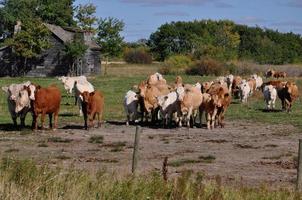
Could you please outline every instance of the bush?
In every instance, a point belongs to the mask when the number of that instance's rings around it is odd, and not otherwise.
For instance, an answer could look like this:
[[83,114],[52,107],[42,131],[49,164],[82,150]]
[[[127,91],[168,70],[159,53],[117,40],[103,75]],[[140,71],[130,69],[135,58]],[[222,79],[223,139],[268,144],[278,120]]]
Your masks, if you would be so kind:
[[165,74],[181,74],[185,72],[192,64],[193,62],[190,57],[183,55],[174,55],[165,60],[162,67],[160,69],[160,73]]
[[187,74],[192,75],[202,75],[200,76],[207,75],[213,75],[218,76],[226,74],[228,70],[227,69],[223,64],[213,59],[209,58],[205,58],[196,62],[192,67],[187,69],[186,72]]
[[142,48],[134,48],[128,49],[130,48],[125,49],[124,54],[124,60],[128,63],[145,64],[151,64],[152,62],[152,57],[150,53],[144,48],[140,47]]

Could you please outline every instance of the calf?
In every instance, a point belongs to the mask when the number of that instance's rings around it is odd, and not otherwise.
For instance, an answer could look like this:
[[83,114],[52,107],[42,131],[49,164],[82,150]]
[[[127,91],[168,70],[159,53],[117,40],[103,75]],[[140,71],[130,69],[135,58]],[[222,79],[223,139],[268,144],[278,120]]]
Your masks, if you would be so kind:
[[211,95],[207,93],[203,93],[202,95],[203,97],[203,101],[199,108],[200,114],[200,120],[202,119],[202,115],[205,110],[206,115],[207,127],[207,129],[213,129],[215,125],[215,118],[217,114],[218,109],[216,109],[220,106],[218,102],[218,95],[215,94]]
[[[55,86],[53,85],[46,88],[42,88],[42,87],[38,85],[35,89],[35,93],[34,97],[33,106],[34,119],[33,122],[35,130],[39,129],[38,128],[37,118],[39,117],[39,114],[41,114],[41,129],[45,129],[44,128],[45,115],[48,114],[49,116],[49,127],[52,128],[52,115],[54,115],[54,128],[56,129],[58,126],[58,116],[60,108],[61,97],[61,93],[59,89]],[[29,96],[31,96],[31,90],[29,90]]]
[[266,104],[266,109],[269,110],[276,108],[275,107],[275,103],[277,96],[277,91],[275,87],[271,85],[266,85],[263,90],[263,93]]
[[23,90],[24,86],[26,87],[31,84],[29,81],[24,83],[18,84],[10,84],[12,85],[2,87],[2,89],[7,95],[8,110],[9,110],[13,123],[16,128],[17,124],[17,118],[20,117],[21,124],[21,128],[25,126],[25,119],[27,114],[31,109],[31,107],[25,99],[27,98],[23,96],[21,100],[20,95],[20,91]]
[[98,91],[95,91],[90,93],[86,91],[85,91],[81,94],[82,98],[83,96],[82,107],[84,118],[84,126],[86,130],[88,129],[87,120],[88,117],[90,122],[89,126],[92,127],[94,126],[93,120],[94,122],[96,115],[98,118],[98,127],[100,127],[104,108],[104,97],[102,93]]
[[229,88],[229,93],[231,93],[232,89],[233,79],[234,81],[234,77],[231,73],[229,76],[228,74],[225,78],[225,82],[227,83],[228,90]]
[[139,100],[137,93],[131,90],[129,90],[126,94],[124,98],[124,107],[127,117],[126,125],[128,126],[131,118],[135,123],[138,116],[138,112],[137,112]]

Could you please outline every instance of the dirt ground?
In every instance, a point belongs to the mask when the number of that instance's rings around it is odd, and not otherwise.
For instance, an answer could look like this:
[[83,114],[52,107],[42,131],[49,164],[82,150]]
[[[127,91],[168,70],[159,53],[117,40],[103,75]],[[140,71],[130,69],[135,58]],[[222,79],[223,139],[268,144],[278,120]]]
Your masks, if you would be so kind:
[[[139,158],[138,169],[139,173],[147,173],[154,170],[161,170],[164,159],[167,155],[169,162],[168,172],[170,177],[178,174],[185,170],[191,170],[204,173],[207,178],[211,179],[218,175],[225,181],[255,186],[263,183],[276,186],[293,186],[296,176],[296,160],[298,148],[299,130],[290,125],[272,125],[252,122],[238,121],[229,121],[224,129],[219,128],[211,130],[197,128],[191,129],[184,128],[170,129],[156,129],[144,127],[140,138],[139,149]],[[49,130],[33,132],[29,130],[23,131],[0,131],[0,148],[2,157],[7,156],[19,158],[31,158],[40,163],[46,163],[52,166],[59,166],[68,167],[73,165],[77,168],[93,171],[104,168],[119,175],[125,175],[131,173],[131,164],[135,131],[135,126],[128,127],[121,123],[106,123],[102,128],[86,131],[80,126],[66,126],[54,131]],[[91,136],[101,136],[95,139]],[[102,140],[97,142],[96,139]]]

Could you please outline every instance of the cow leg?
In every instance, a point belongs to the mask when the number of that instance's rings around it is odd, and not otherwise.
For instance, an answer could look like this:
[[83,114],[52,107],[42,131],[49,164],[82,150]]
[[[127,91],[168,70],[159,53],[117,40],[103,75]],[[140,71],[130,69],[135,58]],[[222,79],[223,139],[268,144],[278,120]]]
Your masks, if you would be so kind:
[[52,113],[48,114],[49,118],[49,128],[52,129]]
[[45,117],[46,113],[44,112],[42,112],[41,117],[41,128],[43,131],[44,127]]
[[84,126],[85,130],[88,130],[87,120],[88,116],[87,117],[87,112],[82,113],[84,114]]
[[24,128],[25,126],[25,116],[21,116],[20,118],[21,124],[21,128]]
[[38,128],[38,121],[37,120],[39,116],[38,112],[37,114],[34,114],[33,116],[34,120],[33,121],[35,130],[39,129]]
[[207,126],[207,130],[208,129],[212,128],[210,127],[211,121],[211,117],[210,113],[206,113]]
[[127,117],[126,122],[126,126],[129,126],[130,117],[130,113],[128,111],[126,117]]
[[100,113],[96,113],[98,122],[97,125],[97,127],[98,129],[101,125],[100,120]]
[[58,127],[58,122],[59,110],[57,110],[54,114],[54,129],[57,129]]
[[17,116],[12,116],[13,123],[14,127],[17,127]]
[[77,98],[77,99],[79,110],[80,116],[83,116],[82,107],[82,101],[80,97]]

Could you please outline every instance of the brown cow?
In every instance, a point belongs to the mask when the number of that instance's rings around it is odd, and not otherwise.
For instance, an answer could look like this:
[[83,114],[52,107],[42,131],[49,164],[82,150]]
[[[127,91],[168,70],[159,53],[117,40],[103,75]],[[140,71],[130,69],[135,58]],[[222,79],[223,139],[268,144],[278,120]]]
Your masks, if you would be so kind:
[[295,100],[299,97],[299,93],[297,85],[294,83],[289,81],[289,82],[286,83],[284,87],[278,90],[277,88],[278,97],[280,98],[280,99],[282,103],[282,109],[288,111],[286,112],[290,112],[291,110],[292,105]]
[[204,110],[206,113],[207,129],[213,129],[215,124],[215,118],[217,114],[218,110],[217,108],[221,105],[219,105],[219,100],[218,95],[214,94],[215,95],[211,95],[207,93],[203,93],[202,95],[203,97],[203,101],[199,108],[200,116],[200,122],[202,122],[202,118],[203,112]]
[[87,120],[88,117],[89,119],[89,126],[92,127],[93,127],[94,123],[92,122],[94,121],[96,116],[98,117],[98,127],[100,127],[104,108],[104,95],[99,91],[95,91],[90,93],[86,91],[85,91],[80,95],[83,97],[82,108],[83,113],[84,117],[84,125],[86,130],[88,129]]
[[247,81],[249,85],[251,90],[250,94],[254,94],[253,93],[256,89],[256,80],[252,78],[249,78],[251,79],[247,79],[249,80]]
[[285,78],[287,77],[287,73],[285,72],[280,71],[276,71],[272,69],[269,69],[266,73],[265,75],[267,79],[269,77],[278,78],[276,79],[281,78]]
[[209,82],[203,82],[202,84],[202,88],[201,86],[202,93],[206,93],[214,83],[213,81]]
[[239,85],[241,84],[242,78],[239,76],[235,76],[233,80],[232,87],[232,96],[237,97],[235,98],[239,98]]
[[[44,127],[45,115],[48,114],[49,116],[49,127],[52,128],[52,114],[54,114],[54,128],[56,129],[58,126],[58,116],[60,108],[61,97],[61,93],[59,89],[55,86],[53,85],[46,88],[43,88],[39,85],[35,87],[35,94],[33,102],[33,112],[34,118],[33,122],[35,130],[39,129],[38,128],[37,117],[38,119],[39,114],[41,114],[41,129],[45,128]],[[28,89],[29,93],[29,96],[31,96],[31,91],[32,90]]]
[[213,87],[215,86],[211,87],[208,93],[213,96],[213,95],[217,95],[218,97],[218,102],[217,113],[216,117],[218,125],[222,126],[220,127],[222,128],[224,127],[224,123],[223,122],[225,113],[231,102],[231,96],[227,87],[223,86],[217,87],[218,86]]

